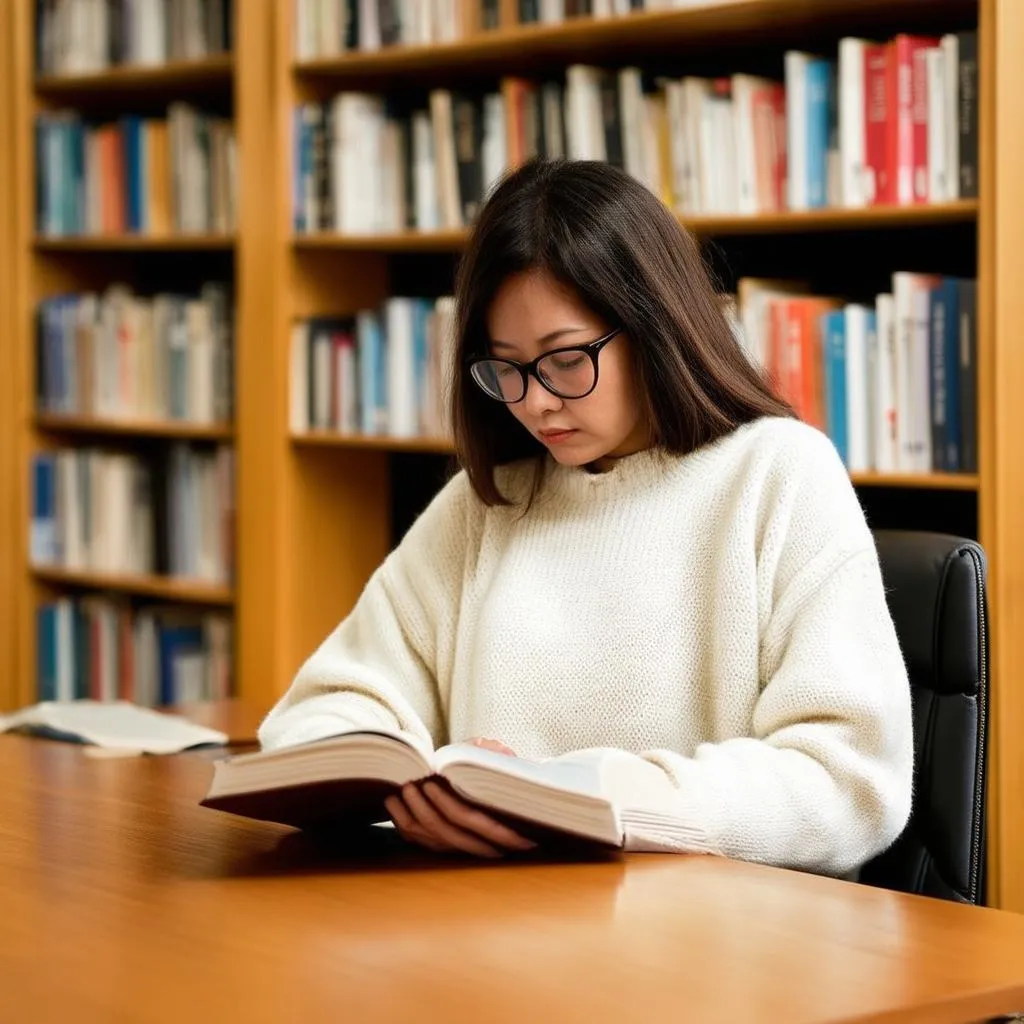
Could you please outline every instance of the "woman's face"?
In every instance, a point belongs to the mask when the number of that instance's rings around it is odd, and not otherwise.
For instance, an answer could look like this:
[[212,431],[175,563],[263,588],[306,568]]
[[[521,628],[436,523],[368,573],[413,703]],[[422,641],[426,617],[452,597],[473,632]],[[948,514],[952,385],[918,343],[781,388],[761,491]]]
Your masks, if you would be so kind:
[[[512,415],[551,452],[552,457],[568,467],[592,464],[599,470],[609,469],[615,459],[648,447],[650,442],[632,369],[627,335],[619,333],[598,354],[598,383],[592,392],[581,399],[563,399],[548,391],[531,374],[525,398],[507,406]],[[542,272],[529,271],[509,277],[498,291],[487,315],[492,356],[526,364],[544,353],[569,346],[585,345],[602,337],[613,328],[580,302],[572,291]],[[574,354],[566,354],[566,366],[572,365]]]

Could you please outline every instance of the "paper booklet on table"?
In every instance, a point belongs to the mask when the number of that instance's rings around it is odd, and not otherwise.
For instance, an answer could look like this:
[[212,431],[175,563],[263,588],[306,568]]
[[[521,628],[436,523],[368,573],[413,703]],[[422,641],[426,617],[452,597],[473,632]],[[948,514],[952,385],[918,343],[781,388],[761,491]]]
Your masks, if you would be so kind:
[[[240,755],[216,762],[209,791],[201,803],[207,807],[302,828],[333,827],[387,821],[384,798],[406,783],[432,776],[444,779],[458,795],[513,824],[526,823],[526,832],[554,832],[612,847],[623,847],[631,823],[644,837],[638,848],[685,849],[688,830],[670,814],[671,786],[661,769],[616,750],[587,750],[541,761],[524,760],[467,744],[456,744],[431,751],[406,734],[374,730],[353,732],[292,747]],[[637,802],[637,792],[648,794]]]
[[228,737],[224,733],[195,724],[180,716],[160,712],[124,701],[105,702],[82,699],[71,701],[43,702],[0,717],[0,731],[20,731],[44,737],[72,740],[96,745],[104,749],[157,754],[175,753],[198,745],[227,743]]

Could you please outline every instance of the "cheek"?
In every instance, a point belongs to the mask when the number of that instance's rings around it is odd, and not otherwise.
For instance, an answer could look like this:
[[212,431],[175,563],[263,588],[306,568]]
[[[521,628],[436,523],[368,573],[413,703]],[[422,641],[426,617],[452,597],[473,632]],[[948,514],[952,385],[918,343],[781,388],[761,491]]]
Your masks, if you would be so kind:
[[639,405],[636,399],[632,372],[627,359],[615,352],[615,357],[601,363],[598,385],[594,392],[585,401],[587,405],[586,415],[605,428],[615,430],[631,430],[639,414]]

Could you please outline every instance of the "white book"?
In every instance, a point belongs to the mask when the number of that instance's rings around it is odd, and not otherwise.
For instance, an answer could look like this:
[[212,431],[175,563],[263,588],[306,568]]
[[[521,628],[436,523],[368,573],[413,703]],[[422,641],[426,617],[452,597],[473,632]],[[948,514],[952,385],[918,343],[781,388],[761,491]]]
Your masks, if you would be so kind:
[[840,39],[838,76],[839,96],[838,112],[841,171],[841,197],[843,207],[862,207],[867,205],[866,178],[865,50],[866,40],[848,37]]
[[506,117],[504,99],[500,94],[492,93],[484,96],[483,107],[483,124],[484,128],[481,152],[482,172],[485,198],[489,196],[500,181],[508,166]]
[[789,208],[795,210],[809,209],[807,163],[807,67],[811,58],[808,54],[796,51],[787,51],[784,58],[785,76],[787,140],[787,192]]
[[290,343],[290,431],[296,434],[310,430],[309,390],[309,325],[303,321],[292,324]]
[[565,20],[565,0],[540,0],[540,19],[541,23],[550,24],[560,23]]
[[434,150],[434,134],[429,113],[425,111],[418,111],[412,116],[413,181],[415,226],[418,231],[436,231],[439,225],[439,199]]
[[875,469],[880,472],[897,472],[900,465],[896,394],[896,323],[894,297],[890,294],[879,294],[876,299],[877,357],[875,365],[874,405],[875,427],[873,433],[875,442],[874,459]]
[[73,635],[73,604],[68,598],[62,598],[56,604],[56,691],[57,700],[69,701],[74,699],[74,665],[75,657]]
[[616,750],[584,750],[534,762],[467,744],[454,744],[434,751],[408,734],[384,730],[364,731],[331,736],[300,745],[238,756],[214,763],[214,777],[202,805],[254,818],[309,828],[325,821],[344,821],[349,814],[362,823],[388,820],[382,795],[414,780],[440,775],[464,799],[517,822],[515,828],[537,838],[561,832],[605,847],[669,851],[692,848],[697,835],[673,810],[678,798],[665,774],[645,761]]
[[392,297],[385,304],[385,329],[387,337],[387,385],[388,403],[387,418],[389,435],[397,437],[415,437],[418,432],[417,388],[415,350],[415,339],[416,299]]
[[869,470],[871,463],[869,419],[868,342],[868,308],[852,304],[845,307],[844,318],[846,353],[846,399],[848,434],[847,461],[849,470],[854,472]]
[[359,49],[365,51],[374,51],[381,49],[381,43],[378,0],[358,0]]
[[100,655],[99,662],[101,670],[99,682],[99,699],[108,702],[116,700],[118,668],[117,616],[116,609],[108,602],[97,604],[98,622],[98,633],[100,640]]
[[754,127],[753,97],[756,90],[765,86],[766,80],[743,74],[737,74],[732,76],[733,116],[737,202],[737,212],[744,214],[756,214],[759,210],[757,185],[758,181]]
[[958,199],[960,190],[959,157],[959,50],[958,37],[954,34],[948,34],[942,37],[941,46],[945,62],[943,115],[946,149],[945,159],[946,173],[946,197],[950,200]]
[[927,194],[929,202],[944,202],[949,198],[948,185],[950,174],[947,168],[946,111],[947,97],[945,81],[946,73],[944,51],[937,47],[927,50],[925,54],[928,98],[927,129],[928,184]]
[[318,430],[326,430],[331,428],[331,409],[333,346],[330,331],[319,329],[314,336],[312,346],[312,397],[311,426]]
[[0,716],[0,731],[55,731],[76,736],[87,742],[103,748],[162,754],[174,753],[201,744],[226,744],[229,738],[224,733],[194,724],[182,717],[146,709],[124,701],[105,703],[89,700],[77,700],[72,702],[44,702],[5,716]]
[[582,65],[572,65],[566,71],[566,126],[568,158],[574,160],[606,160],[607,156],[603,128],[600,81],[602,71],[598,68]]
[[296,59],[301,61],[310,59],[316,56],[318,51],[318,40],[313,30],[312,7],[317,4],[318,0],[294,0],[294,45]]
[[336,369],[335,373],[336,389],[337,429],[343,433],[356,433],[358,429],[358,389],[357,372],[354,343],[336,346]]
[[636,67],[622,68],[618,74],[618,90],[620,122],[622,129],[622,138],[624,165],[626,172],[639,180],[644,180],[646,171],[641,133],[641,121],[643,114],[643,97],[641,71]]
[[462,207],[455,152],[454,119],[451,91],[438,89],[430,92],[430,108],[433,133],[433,145],[440,217],[440,226],[450,231],[462,227]]

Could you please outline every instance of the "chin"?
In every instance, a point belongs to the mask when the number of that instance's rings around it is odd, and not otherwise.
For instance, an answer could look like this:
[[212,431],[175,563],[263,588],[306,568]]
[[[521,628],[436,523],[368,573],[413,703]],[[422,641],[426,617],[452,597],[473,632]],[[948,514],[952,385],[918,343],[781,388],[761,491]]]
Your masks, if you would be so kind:
[[552,458],[560,464],[569,467],[575,467],[587,465],[594,462],[607,454],[605,450],[591,446],[550,446],[548,450]]

